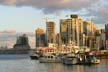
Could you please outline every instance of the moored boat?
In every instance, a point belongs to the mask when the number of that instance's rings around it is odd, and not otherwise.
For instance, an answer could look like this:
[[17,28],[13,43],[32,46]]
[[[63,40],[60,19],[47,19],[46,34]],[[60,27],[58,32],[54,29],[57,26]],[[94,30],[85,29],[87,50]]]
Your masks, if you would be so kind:
[[42,63],[57,63],[61,62],[61,60],[58,56],[50,54],[45,54],[47,55],[43,55],[43,56],[39,58],[39,62]]
[[31,60],[32,59],[37,59],[35,60],[39,59],[40,56],[37,54],[32,54],[34,55],[30,55]]
[[95,54],[87,52],[88,53],[81,53],[77,55],[77,60],[78,64],[99,64],[100,63],[100,59],[97,58]]
[[68,65],[73,65],[77,64],[77,59],[75,55],[76,54],[68,54],[64,56],[62,60],[62,63]]

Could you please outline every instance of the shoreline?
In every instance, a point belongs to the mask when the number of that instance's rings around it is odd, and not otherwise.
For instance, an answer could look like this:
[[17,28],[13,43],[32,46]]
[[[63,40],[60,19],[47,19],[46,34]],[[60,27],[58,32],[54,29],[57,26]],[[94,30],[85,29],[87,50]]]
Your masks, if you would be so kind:
[[36,50],[30,49],[3,49],[5,50],[0,50],[0,55],[3,54],[29,54],[31,50],[32,51],[33,50],[34,51]]

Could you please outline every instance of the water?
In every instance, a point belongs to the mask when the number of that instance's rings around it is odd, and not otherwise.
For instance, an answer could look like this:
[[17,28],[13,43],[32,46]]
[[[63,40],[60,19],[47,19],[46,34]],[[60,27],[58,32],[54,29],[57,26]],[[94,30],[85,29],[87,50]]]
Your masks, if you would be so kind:
[[60,63],[39,63],[39,61],[37,60],[31,60],[28,55],[0,55],[0,72],[107,72],[108,70],[108,62],[107,58],[106,60],[101,60],[101,63],[96,65],[89,65],[91,66],[85,65],[73,65],[73,66],[71,65],[67,66],[69,65],[64,65]]

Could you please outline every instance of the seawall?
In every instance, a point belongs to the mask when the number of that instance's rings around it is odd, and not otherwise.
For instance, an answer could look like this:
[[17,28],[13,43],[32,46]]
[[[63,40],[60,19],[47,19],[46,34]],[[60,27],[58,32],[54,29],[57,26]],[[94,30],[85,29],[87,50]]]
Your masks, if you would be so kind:
[[3,50],[0,50],[0,54],[29,54],[29,52],[33,49],[7,49]]

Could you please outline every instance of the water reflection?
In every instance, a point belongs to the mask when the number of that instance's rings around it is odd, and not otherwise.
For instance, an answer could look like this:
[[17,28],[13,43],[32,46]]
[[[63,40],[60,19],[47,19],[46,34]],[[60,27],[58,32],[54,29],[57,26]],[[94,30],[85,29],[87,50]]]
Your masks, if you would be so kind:
[[[65,65],[61,63],[39,63],[39,61],[37,60],[32,60],[28,57],[30,56],[24,55],[17,55],[19,56],[15,55],[17,56],[13,55],[3,55],[1,56],[0,57],[0,72],[107,72],[108,70],[108,61],[107,59],[103,60],[101,60],[101,63],[96,65]],[[9,57],[9,61],[8,59]],[[2,59],[3,58],[5,59]]]
[[48,72],[107,72],[108,70],[106,65],[89,65],[91,66],[87,65],[65,65],[58,63],[44,63],[42,64],[46,67],[42,67],[46,69],[46,70],[42,71],[45,72],[43,71]]
[[[103,60],[101,64],[93,65],[64,65],[60,63],[51,63],[53,64],[49,63],[42,63],[44,64],[47,71],[45,72],[107,72],[108,70],[108,60]],[[106,63],[105,64],[105,62],[106,62]]]

